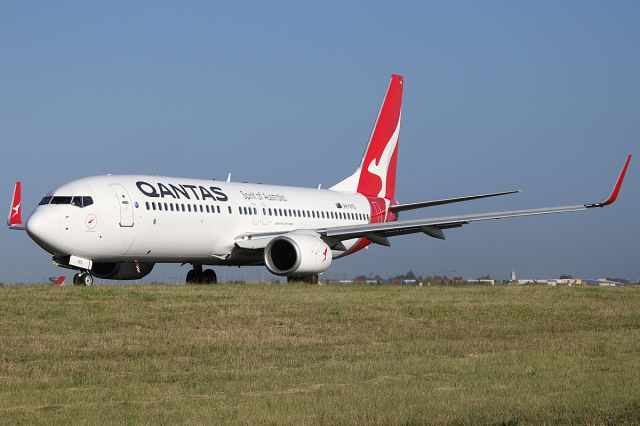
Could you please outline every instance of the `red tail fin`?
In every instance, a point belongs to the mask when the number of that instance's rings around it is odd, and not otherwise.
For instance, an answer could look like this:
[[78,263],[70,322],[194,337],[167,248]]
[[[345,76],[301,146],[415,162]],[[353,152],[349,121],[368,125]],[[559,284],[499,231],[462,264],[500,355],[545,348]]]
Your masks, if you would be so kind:
[[64,275],[63,276],[57,277],[58,278],[54,277],[50,278],[50,281],[56,286],[60,286],[64,285],[66,278]]
[[18,226],[22,225],[21,212],[22,211],[21,204],[21,182],[19,181],[15,183],[14,192],[12,200],[11,209],[9,213],[8,220],[7,222],[9,226]]
[[396,168],[398,149],[403,87],[403,77],[399,75],[392,75],[390,84],[381,108],[368,145],[359,167],[353,175],[332,187],[331,189],[344,192],[357,192],[368,197],[381,197],[393,200],[395,193]]

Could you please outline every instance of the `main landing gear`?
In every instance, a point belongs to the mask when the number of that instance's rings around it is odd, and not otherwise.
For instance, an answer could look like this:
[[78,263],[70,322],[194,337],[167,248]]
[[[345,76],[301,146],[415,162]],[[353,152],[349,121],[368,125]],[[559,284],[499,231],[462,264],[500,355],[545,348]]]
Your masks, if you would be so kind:
[[319,277],[316,273],[316,275],[312,275],[303,277],[290,277],[292,276],[287,277],[287,282],[297,283],[318,284],[319,282]]
[[192,269],[187,273],[186,280],[186,284],[217,284],[217,277],[215,272],[211,269],[207,269],[203,270],[202,265],[194,264]]
[[93,284],[93,277],[90,272],[86,271],[85,272],[81,272],[74,275],[73,280],[73,285],[88,286],[92,286]]

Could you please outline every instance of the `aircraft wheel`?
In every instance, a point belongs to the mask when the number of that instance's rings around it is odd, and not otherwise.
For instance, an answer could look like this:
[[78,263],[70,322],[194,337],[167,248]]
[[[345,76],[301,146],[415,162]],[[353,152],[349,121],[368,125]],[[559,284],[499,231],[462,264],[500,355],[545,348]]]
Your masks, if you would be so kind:
[[311,276],[299,277],[287,277],[287,282],[298,282],[310,284],[317,284],[318,282],[318,275],[309,275]]
[[74,284],[72,285],[80,285],[81,283],[81,273],[76,273],[73,277],[72,283]]
[[79,281],[80,281],[80,285],[88,286],[92,286],[93,284],[93,278],[90,272],[85,272],[80,274]]
[[190,270],[187,274],[186,279],[186,283],[189,284],[198,284],[202,283],[202,274],[200,274],[195,270]]
[[217,282],[217,277],[215,271],[211,269],[207,269],[203,271],[203,275],[202,280],[203,284],[216,284]]

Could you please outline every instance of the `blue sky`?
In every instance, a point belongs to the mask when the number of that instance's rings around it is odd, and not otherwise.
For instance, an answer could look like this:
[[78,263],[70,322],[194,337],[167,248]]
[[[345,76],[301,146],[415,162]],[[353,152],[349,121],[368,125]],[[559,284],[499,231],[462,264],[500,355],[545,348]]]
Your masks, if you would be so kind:
[[[522,188],[521,195],[407,213],[408,218],[591,202],[606,197],[627,153],[640,154],[640,5],[637,1],[459,2],[228,2],[0,2],[0,86],[1,194],[7,212],[14,180],[24,181],[24,209],[28,213],[46,191],[76,177],[109,173],[141,173],[224,179],[230,170],[236,180],[327,187],[351,173],[359,161],[391,74],[402,73],[406,79],[396,195],[402,202]],[[583,213],[478,223],[447,232],[446,242],[417,235],[393,238],[391,248],[377,247],[335,263],[326,275],[337,279],[361,273],[397,274],[412,269],[415,273],[506,277],[513,268],[522,277],[572,274],[583,277],[616,276],[639,278],[640,159],[634,158],[618,204],[611,208]],[[2,229],[0,282],[38,281],[61,272],[25,234]],[[220,278],[271,277],[260,268],[220,269]],[[187,267],[159,266],[149,279],[183,279]]]

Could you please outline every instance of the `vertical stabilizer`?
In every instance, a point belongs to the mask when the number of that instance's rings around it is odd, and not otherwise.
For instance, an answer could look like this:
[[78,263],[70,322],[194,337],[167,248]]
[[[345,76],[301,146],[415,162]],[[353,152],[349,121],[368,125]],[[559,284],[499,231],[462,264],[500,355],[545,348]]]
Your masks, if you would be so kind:
[[9,212],[7,223],[10,227],[18,228],[22,227],[21,210],[21,182],[15,182],[14,192],[11,205],[11,208]]
[[393,74],[389,86],[364,155],[360,164],[354,174],[330,188],[337,191],[353,193],[357,192],[368,197],[380,197],[393,200],[395,193],[396,168],[398,149],[403,87],[403,76]]

